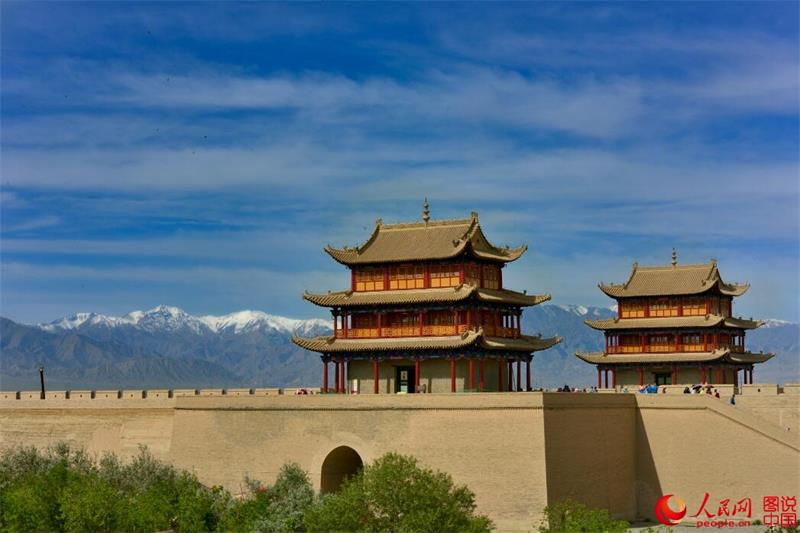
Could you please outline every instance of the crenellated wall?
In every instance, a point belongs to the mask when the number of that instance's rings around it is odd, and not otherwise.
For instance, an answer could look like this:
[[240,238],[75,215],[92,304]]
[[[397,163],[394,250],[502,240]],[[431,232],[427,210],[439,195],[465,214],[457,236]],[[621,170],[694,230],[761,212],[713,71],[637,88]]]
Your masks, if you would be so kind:
[[299,395],[275,389],[250,389],[165,391],[73,391],[38,399],[38,393],[0,393],[0,447],[27,444],[42,446],[65,440],[95,452],[112,451],[125,456],[135,454],[140,443],[148,446],[156,456],[196,472],[202,481],[240,491],[245,475],[271,483],[282,464],[293,460],[307,470],[318,488],[324,459],[335,447],[350,446],[367,462],[391,450],[415,455],[423,464],[446,471],[475,491],[479,510],[490,515],[501,531],[535,530],[544,505],[570,496],[629,519],[653,518],[653,503],[666,492],[678,494],[691,508],[706,491],[717,499],[799,494],[800,446],[795,432],[784,429],[740,405],[747,397],[761,398],[759,408],[768,414],[770,402],[787,411],[800,394],[783,393],[763,386],[764,391],[747,390],[735,405],[706,395],[674,395],[531,393],[376,395]]

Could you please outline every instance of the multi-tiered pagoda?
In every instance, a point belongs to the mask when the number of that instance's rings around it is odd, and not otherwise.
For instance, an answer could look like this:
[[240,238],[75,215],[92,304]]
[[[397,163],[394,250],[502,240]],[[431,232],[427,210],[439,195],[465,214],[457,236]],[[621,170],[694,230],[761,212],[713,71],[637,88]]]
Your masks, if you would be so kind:
[[745,331],[761,326],[762,322],[732,317],[732,298],[743,295],[750,286],[725,283],[720,275],[716,261],[697,265],[678,265],[675,251],[670,266],[642,267],[635,263],[628,281],[623,284],[598,285],[605,294],[617,300],[617,316],[611,319],[587,320],[586,325],[605,332],[605,351],[597,353],[576,353],[582,360],[597,365],[599,387],[710,383],[738,385],[739,371],[743,371],[743,383],[753,383],[753,365],[767,361],[773,354],[747,352],[745,345]]
[[[549,300],[550,295],[530,295],[503,288],[503,266],[521,257],[527,248],[494,247],[485,237],[476,213],[463,220],[430,220],[426,200],[421,223],[384,224],[379,218],[372,234],[364,244],[355,248],[326,248],[326,253],[351,270],[349,290],[319,294],[304,293],[304,298],[317,305],[330,308],[333,316],[334,335],[325,337],[292,339],[297,345],[321,354],[323,365],[322,389],[327,392],[389,393],[531,390],[530,364],[534,352],[546,349],[560,342],[559,338],[523,335],[520,328],[522,309]],[[328,374],[330,362],[333,366],[332,376]]]

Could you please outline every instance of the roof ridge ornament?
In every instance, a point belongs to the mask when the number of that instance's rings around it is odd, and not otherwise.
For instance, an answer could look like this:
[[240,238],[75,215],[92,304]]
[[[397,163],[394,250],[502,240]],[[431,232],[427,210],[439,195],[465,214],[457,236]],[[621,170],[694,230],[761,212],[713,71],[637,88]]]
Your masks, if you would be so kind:
[[429,222],[430,218],[429,204],[426,196],[424,200],[423,207],[423,211],[422,218],[426,226]]
[[672,250],[672,259],[671,263],[673,267],[676,267],[677,265],[677,252],[675,247],[673,247]]

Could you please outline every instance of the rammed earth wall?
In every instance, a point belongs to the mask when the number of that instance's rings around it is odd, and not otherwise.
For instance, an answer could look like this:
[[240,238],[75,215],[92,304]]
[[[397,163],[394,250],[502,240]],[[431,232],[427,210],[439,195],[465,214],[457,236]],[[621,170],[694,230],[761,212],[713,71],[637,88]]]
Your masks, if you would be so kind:
[[[628,519],[653,518],[653,504],[664,493],[678,494],[690,507],[699,505],[706,491],[715,499],[751,497],[756,507],[763,495],[799,495],[800,445],[795,434],[746,409],[707,396],[667,395],[531,393],[313,396],[251,394],[246,390],[236,393],[147,394],[97,398],[88,395],[39,399],[0,393],[0,447],[27,444],[42,446],[63,440],[87,447],[92,452],[112,451],[125,456],[134,454],[141,443],[148,446],[156,456],[195,472],[205,482],[240,491],[245,474],[270,483],[284,462],[298,462],[319,486],[323,462],[332,449],[344,445],[355,449],[366,463],[389,451],[413,454],[425,465],[450,472],[458,483],[465,483],[476,492],[479,510],[491,516],[500,530],[532,530],[538,525],[544,505],[570,496]],[[781,410],[788,395],[770,394]]]

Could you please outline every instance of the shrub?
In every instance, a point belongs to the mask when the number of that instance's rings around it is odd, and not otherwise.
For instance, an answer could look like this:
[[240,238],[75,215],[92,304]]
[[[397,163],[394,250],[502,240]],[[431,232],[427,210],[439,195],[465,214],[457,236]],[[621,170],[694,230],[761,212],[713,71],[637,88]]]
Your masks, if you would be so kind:
[[231,499],[223,490],[206,488],[192,474],[180,471],[155,459],[146,449],[142,448],[133,460],[124,465],[115,455],[106,455],[94,462],[83,450],[72,450],[68,445],[61,444],[41,452],[33,448],[21,448],[4,451],[0,456],[0,531],[161,531],[165,530],[214,531]]
[[576,533],[591,532],[624,533],[631,526],[626,521],[612,519],[609,515],[608,511],[604,509],[592,509],[581,503],[570,499],[548,506],[544,508],[545,519],[539,528],[540,533]]
[[448,474],[419,467],[416,458],[390,453],[378,459],[353,478],[345,482],[339,493],[323,496],[318,504],[308,509],[305,518],[306,529],[311,532],[340,531],[395,531],[480,532],[489,531],[492,524],[487,517],[475,514],[474,494],[465,486],[456,486]]

